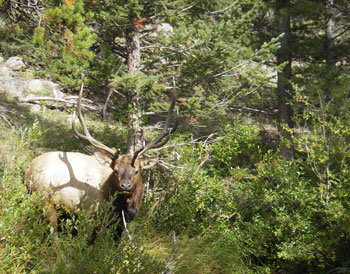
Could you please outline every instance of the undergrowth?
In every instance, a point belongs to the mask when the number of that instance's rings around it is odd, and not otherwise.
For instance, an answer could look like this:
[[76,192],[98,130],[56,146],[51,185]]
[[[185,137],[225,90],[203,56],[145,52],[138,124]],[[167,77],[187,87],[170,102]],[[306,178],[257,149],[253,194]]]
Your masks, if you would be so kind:
[[[155,169],[144,172],[145,194],[139,217],[128,225],[129,232],[117,246],[113,240],[113,228],[102,225],[98,233],[96,244],[88,246],[88,239],[94,228],[102,222],[110,210],[108,206],[99,213],[97,218],[93,218],[90,212],[83,212],[62,221],[60,233],[54,234],[46,218],[47,212],[41,193],[29,194],[23,180],[23,174],[31,159],[38,154],[48,150],[85,151],[87,144],[74,137],[68,115],[55,111],[44,110],[35,117],[23,112],[18,115],[6,114],[7,119],[0,120],[0,273],[206,273],[323,273],[340,269],[344,273],[349,270],[350,236],[348,225],[350,208],[348,167],[349,151],[343,149],[343,154],[339,154],[340,146],[348,140],[348,131],[335,131],[334,142],[328,138],[328,154],[323,151],[324,135],[318,134],[316,126],[314,134],[295,138],[296,146],[299,150],[296,160],[290,161],[280,158],[278,152],[262,142],[258,126],[254,124],[245,124],[238,118],[211,139],[205,138],[194,145],[189,142],[191,137],[180,132],[172,136],[168,147],[160,151],[153,151],[163,162]],[[119,124],[98,122],[99,118],[88,115],[87,121],[91,134],[97,139],[115,148],[125,146],[126,129]],[[342,160],[326,166],[323,156],[333,153]],[[304,143],[309,141],[309,158],[301,148]],[[314,169],[328,176],[328,185]],[[157,132],[146,132],[147,138],[151,139]]]
[[[248,273],[242,270],[243,265],[238,254],[232,246],[224,245],[223,241],[214,241],[204,238],[191,238],[185,235],[175,235],[175,241],[172,233],[158,231],[146,214],[152,214],[149,208],[157,207],[158,191],[150,191],[144,203],[140,218],[129,225],[131,241],[127,236],[119,245],[115,245],[111,228],[102,227],[99,231],[96,244],[88,247],[87,239],[98,222],[87,213],[83,212],[66,220],[61,223],[61,232],[56,235],[47,220],[47,214],[42,192],[29,194],[26,186],[23,181],[23,174],[31,159],[40,153],[50,150],[83,150],[87,144],[78,140],[72,133],[68,115],[55,111],[44,110],[36,116],[30,116],[24,112],[19,115],[8,115],[7,119],[11,124],[1,121],[0,126],[1,149],[0,154],[1,167],[0,174],[1,178],[0,209],[0,273],[7,273],[165,273],[170,270],[179,273],[230,273],[235,269],[240,273]],[[89,127],[95,137],[112,146],[121,146],[124,141],[125,131],[118,125],[108,125],[88,119]],[[162,176],[158,177],[159,171],[147,172],[145,177],[149,178],[148,184],[157,185]]]

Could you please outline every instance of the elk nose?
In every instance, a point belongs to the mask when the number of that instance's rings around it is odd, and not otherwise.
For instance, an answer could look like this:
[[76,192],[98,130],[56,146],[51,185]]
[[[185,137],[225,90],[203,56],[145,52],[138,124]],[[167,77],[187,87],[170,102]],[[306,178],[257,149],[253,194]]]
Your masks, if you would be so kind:
[[131,188],[131,186],[130,181],[125,181],[127,180],[121,182],[121,188],[124,190],[130,190]]

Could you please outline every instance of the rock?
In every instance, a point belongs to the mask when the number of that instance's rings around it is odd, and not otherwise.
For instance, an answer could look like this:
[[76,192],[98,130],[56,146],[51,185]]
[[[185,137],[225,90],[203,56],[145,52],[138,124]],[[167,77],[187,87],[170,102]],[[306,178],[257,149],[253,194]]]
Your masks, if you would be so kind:
[[63,94],[60,90],[58,85],[50,81],[37,79],[32,80],[28,81],[27,88],[28,91],[38,95],[39,96],[47,96],[55,98],[62,98]]
[[55,98],[63,98],[64,96],[64,95],[61,91],[58,84],[54,83],[50,81],[45,81],[45,86],[47,86],[51,91],[52,96],[51,94],[51,96]]
[[0,93],[4,93],[6,92],[10,94],[15,97],[17,96],[21,97],[23,93],[26,89],[27,85],[26,81],[22,80],[23,79],[18,79],[10,77],[0,77]]
[[22,58],[15,56],[16,57],[11,57],[6,61],[5,65],[9,68],[13,70],[22,70],[20,69],[25,68],[25,65],[22,59]]
[[33,113],[37,113],[41,111],[41,106],[37,104],[23,103],[18,103],[18,105],[23,107],[27,109],[29,111]]
[[154,38],[158,37],[167,38],[173,33],[173,27],[168,23],[159,23],[155,24],[149,24],[144,26],[144,30],[149,31],[149,35]]
[[12,77],[14,76],[14,72],[9,68],[5,66],[0,66],[0,77]]
[[157,26],[156,31],[157,35],[160,35],[158,36],[166,38],[169,37],[173,32],[173,28],[170,24],[166,23],[162,23],[158,25]]
[[44,85],[42,80],[39,79],[36,79],[28,81],[27,88],[29,92],[37,93],[38,92],[44,91]]
[[19,105],[25,107],[31,112],[36,113],[41,110],[41,104],[25,102],[25,98],[44,97],[63,98],[64,94],[60,91],[59,85],[47,80],[33,79],[33,73],[29,70],[21,70],[26,67],[22,59],[22,58],[16,56],[9,58],[5,63],[0,54],[0,100],[4,100],[1,98],[8,98],[15,102],[16,100]]

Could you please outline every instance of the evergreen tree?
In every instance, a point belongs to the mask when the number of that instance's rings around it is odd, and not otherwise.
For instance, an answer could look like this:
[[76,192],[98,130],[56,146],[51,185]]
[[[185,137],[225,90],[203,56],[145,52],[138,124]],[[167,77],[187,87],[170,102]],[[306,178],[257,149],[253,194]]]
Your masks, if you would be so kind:
[[[208,120],[208,113],[217,114],[226,110],[240,96],[244,98],[245,94],[266,82],[257,72],[262,66],[263,61],[268,59],[275,46],[275,41],[267,43],[260,49],[252,47],[252,35],[249,31],[260,6],[260,2],[252,1],[243,1],[239,3],[228,1],[164,1],[160,2],[138,1],[91,2],[90,7],[96,14],[94,27],[100,38],[98,45],[102,56],[100,63],[108,69],[113,77],[112,85],[126,96],[129,102],[128,121],[131,123],[128,150],[131,151],[142,143],[141,114],[148,106],[157,110],[160,101],[158,95],[171,88],[170,80],[174,75],[181,94],[188,97],[187,111],[193,115],[202,114]],[[115,66],[118,60],[122,61],[123,66]],[[262,62],[253,62],[254,59]]]
[[88,74],[90,69],[90,65],[95,55],[91,49],[97,38],[96,34],[93,34],[91,28],[85,23],[92,17],[92,13],[85,13],[84,0],[65,0],[64,2],[48,1],[47,8],[42,11],[42,21],[36,29],[33,38],[33,42],[37,49],[36,54],[37,65],[41,65],[45,70],[46,74],[51,78],[60,82],[67,88],[73,88],[78,89],[81,84],[81,74]]
[[5,0],[7,1],[0,1],[0,51],[4,56],[8,57],[12,55],[21,55],[25,53],[31,53],[24,56],[29,63],[34,56],[35,47],[32,43],[32,37],[35,29],[41,21],[41,10],[46,6],[45,1],[38,0],[32,3],[31,2],[23,1]]

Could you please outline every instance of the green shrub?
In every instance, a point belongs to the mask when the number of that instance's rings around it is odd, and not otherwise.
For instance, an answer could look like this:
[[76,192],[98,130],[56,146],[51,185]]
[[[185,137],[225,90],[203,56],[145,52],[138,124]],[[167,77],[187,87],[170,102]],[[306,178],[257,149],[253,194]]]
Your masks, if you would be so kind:
[[[327,143],[333,145],[327,147],[325,140],[313,143],[309,140],[325,136],[316,131],[308,139],[311,156],[305,158],[303,154],[298,154],[297,159],[288,161],[279,157],[278,151],[266,151],[259,137],[257,128],[237,123],[228,129],[218,142],[211,145],[181,148],[182,159],[179,163],[187,168],[162,177],[167,187],[167,191],[155,208],[151,218],[157,229],[169,232],[174,229],[178,234],[190,236],[192,240],[208,236],[212,239],[231,239],[230,244],[239,248],[238,258],[250,258],[252,272],[267,273],[277,271],[317,273],[330,271],[340,265],[344,266],[343,272],[349,263],[349,231],[347,223],[349,219],[349,183],[346,160],[347,152],[340,148],[337,140],[342,140],[341,145],[345,142],[347,131],[332,130],[340,135],[327,138]],[[328,167],[330,184],[322,180],[328,172],[324,161],[325,149],[329,149],[331,156],[334,152],[334,161]],[[315,175],[315,170],[322,172],[322,177]]]
[[210,146],[208,146],[208,150],[211,154],[211,166],[212,172],[216,175],[224,176],[237,166],[242,167],[246,166],[251,167],[258,161],[260,156],[262,153],[262,144],[259,144],[259,138],[258,138],[260,130],[258,126],[254,124],[246,124],[240,119],[234,120],[232,125],[228,125],[219,135],[221,139]]

